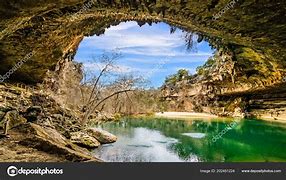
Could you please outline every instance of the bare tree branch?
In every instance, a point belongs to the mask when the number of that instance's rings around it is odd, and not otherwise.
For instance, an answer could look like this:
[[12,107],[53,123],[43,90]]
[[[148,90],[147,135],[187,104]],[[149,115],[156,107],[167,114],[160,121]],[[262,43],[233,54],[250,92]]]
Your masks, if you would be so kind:
[[135,91],[130,89],[129,89],[127,90],[122,90],[114,93],[104,98],[100,101],[98,102],[94,108],[94,110],[101,104],[108,99],[118,94],[125,93],[126,92]]

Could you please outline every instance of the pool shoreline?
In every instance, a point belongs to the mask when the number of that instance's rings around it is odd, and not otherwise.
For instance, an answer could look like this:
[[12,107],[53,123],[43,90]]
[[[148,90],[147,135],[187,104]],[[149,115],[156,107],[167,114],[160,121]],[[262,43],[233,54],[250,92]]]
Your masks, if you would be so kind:
[[[222,117],[208,113],[187,112],[158,112],[153,116],[158,117],[160,117],[170,119],[175,119],[173,118],[184,120],[198,120],[202,119],[204,120],[221,119],[223,120],[232,119],[236,117]],[[281,118],[275,120],[273,117],[263,116],[255,119],[259,120],[277,123],[282,123],[286,124],[286,117],[285,119],[281,119]],[[243,119],[245,118],[241,118],[239,119]],[[239,118],[238,116],[237,118]]]
[[220,117],[212,114],[204,113],[188,112],[157,112],[156,114],[155,112],[155,117],[173,118],[185,119],[202,118],[206,119],[205,118],[209,119],[218,118]]

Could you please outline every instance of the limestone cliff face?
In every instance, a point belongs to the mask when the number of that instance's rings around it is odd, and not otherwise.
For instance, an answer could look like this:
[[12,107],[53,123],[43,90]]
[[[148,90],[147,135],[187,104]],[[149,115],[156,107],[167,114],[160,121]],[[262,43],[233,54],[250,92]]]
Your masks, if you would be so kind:
[[69,58],[65,58],[65,59],[60,60],[57,64],[54,71],[48,71],[43,81],[40,85],[42,89],[46,89],[46,92],[50,94],[52,96],[61,104],[66,107],[73,109],[77,109],[80,108],[75,106],[79,104],[80,104],[81,97],[82,97],[80,85],[81,81],[83,78],[82,65],[78,63],[72,62]]
[[[261,68],[260,67],[244,64],[244,68],[242,68],[238,61],[235,60],[233,55],[219,51],[214,58],[215,61],[213,65],[201,68],[204,72],[201,74],[195,74],[193,78],[187,81],[186,80],[178,82],[171,87],[169,86],[163,86],[162,93],[163,97],[174,106],[169,107],[173,110],[204,112],[212,113],[221,116],[248,117],[252,117],[276,120],[282,120],[286,118],[285,104],[286,94],[285,83],[281,81],[283,71],[279,71],[278,69],[275,71],[268,69],[269,72],[261,73],[262,70],[257,70],[258,73],[247,78],[249,69]],[[265,74],[269,74],[266,77]]]

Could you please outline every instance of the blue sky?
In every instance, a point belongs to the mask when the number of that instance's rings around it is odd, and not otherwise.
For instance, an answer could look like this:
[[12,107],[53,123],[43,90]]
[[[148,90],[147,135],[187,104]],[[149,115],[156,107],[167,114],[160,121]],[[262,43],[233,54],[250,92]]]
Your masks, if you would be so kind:
[[98,67],[93,60],[95,56],[98,57],[105,52],[111,52],[117,49],[121,52],[122,56],[119,60],[116,61],[117,73],[129,73],[144,77],[150,81],[150,87],[160,87],[167,76],[176,73],[178,69],[188,69],[193,74],[198,66],[203,65],[206,60],[213,54],[214,50],[211,49],[208,43],[203,41],[196,46],[196,50],[191,52],[186,51],[186,49],[182,30],[177,30],[174,34],[170,34],[170,29],[169,25],[162,23],[153,24],[150,26],[147,24],[141,27],[137,26],[137,22],[131,21],[127,22],[123,22],[116,26],[113,26],[107,29],[104,35],[98,36],[85,37],[81,43],[75,57],[75,61],[83,63],[85,70],[98,72]]

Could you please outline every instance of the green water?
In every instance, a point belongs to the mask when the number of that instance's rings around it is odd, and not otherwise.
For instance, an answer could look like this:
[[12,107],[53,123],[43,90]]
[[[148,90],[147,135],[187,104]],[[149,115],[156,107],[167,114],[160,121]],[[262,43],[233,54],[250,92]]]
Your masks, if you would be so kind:
[[105,123],[100,127],[118,136],[118,141],[110,145],[104,145],[94,151],[95,155],[109,162],[202,162],[286,162],[286,124],[273,123],[256,120],[242,120],[237,123],[233,121],[192,121],[174,120],[149,118],[145,119],[129,119],[125,118],[118,122]]

